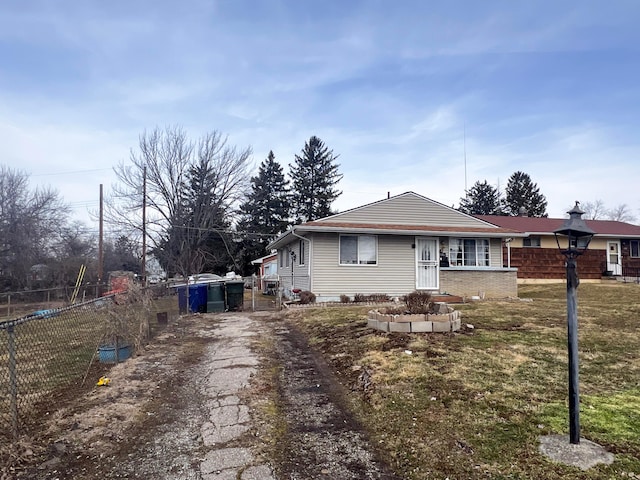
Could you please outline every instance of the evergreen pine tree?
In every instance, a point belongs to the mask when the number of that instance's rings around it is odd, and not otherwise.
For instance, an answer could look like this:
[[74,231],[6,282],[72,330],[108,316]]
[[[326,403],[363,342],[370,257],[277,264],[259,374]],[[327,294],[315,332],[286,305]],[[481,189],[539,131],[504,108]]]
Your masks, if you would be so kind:
[[258,175],[251,178],[251,191],[248,195],[246,201],[240,206],[241,218],[237,227],[242,239],[242,254],[243,270],[245,274],[251,274],[250,261],[266,255],[266,245],[280,233],[286,229],[290,221],[290,206],[289,183],[285,178],[281,165],[275,161],[275,156],[271,150],[267,158],[261,164],[258,171]]
[[229,215],[229,206],[224,204],[217,194],[219,190],[218,178],[210,163],[206,159],[202,159],[189,169],[187,176],[186,196],[184,213],[185,217],[183,222],[181,238],[184,251],[183,255],[188,255],[190,273],[212,272],[223,274],[235,266],[234,252],[231,237],[228,232],[231,226]]
[[466,198],[461,198],[458,210],[469,215],[502,215],[502,202],[499,190],[486,182],[486,180],[482,182],[477,181],[468,192]]
[[545,217],[548,215],[546,211],[547,203],[545,196],[541,194],[537,185],[531,181],[530,176],[524,172],[518,171],[512,174],[508,181],[506,189],[505,211],[508,215],[517,216],[522,212],[531,217]]
[[334,155],[332,150],[328,149],[318,137],[312,136],[301,151],[301,155],[296,155],[294,164],[290,166],[290,175],[292,182],[292,206],[297,222],[309,221],[331,215],[331,204],[342,192],[336,188],[337,183],[341,180],[343,175],[337,172],[339,165],[334,162],[339,157]]

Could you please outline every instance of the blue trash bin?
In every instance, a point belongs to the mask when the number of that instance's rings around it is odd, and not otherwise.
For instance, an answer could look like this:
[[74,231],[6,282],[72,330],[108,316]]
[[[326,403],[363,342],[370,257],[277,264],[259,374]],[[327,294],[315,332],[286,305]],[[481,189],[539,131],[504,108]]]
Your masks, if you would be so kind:
[[208,284],[196,284],[189,286],[189,307],[190,312],[194,313],[196,312],[201,313],[205,313],[207,310],[207,304]]

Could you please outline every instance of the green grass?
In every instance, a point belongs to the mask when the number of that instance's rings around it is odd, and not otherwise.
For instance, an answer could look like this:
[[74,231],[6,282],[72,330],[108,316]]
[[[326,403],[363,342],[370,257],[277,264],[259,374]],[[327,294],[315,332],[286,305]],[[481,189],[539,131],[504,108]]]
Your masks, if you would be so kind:
[[[519,295],[532,301],[481,302],[460,306],[463,324],[473,324],[475,329],[455,334],[390,334],[366,328],[366,308],[355,307],[298,311],[291,318],[309,334],[312,345],[324,353],[341,380],[353,387],[349,405],[371,434],[372,439],[402,478],[413,479],[443,478],[478,479],[484,478],[593,479],[622,478],[640,474],[640,307],[640,286],[633,284],[582,284],[578,290],[580,352],[581,436],[601,444],[616,455],[616,461],[610,466],[601,465],[586,471],[553,463],[537,452],[540,435],[568,432],[567,389],[566,290],[564,285],[543,285],[521,286]],[[370,372],[373,388],[365,394],[359,390],[358,375],[363,367]]]

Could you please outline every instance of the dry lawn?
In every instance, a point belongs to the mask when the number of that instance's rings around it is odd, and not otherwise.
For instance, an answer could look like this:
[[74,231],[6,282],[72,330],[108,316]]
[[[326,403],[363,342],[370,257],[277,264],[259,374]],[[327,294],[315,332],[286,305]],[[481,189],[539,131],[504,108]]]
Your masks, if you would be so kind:
[[481,302],[461,306],[463,324],[472,324],[475,328],[452,334],[405,334],[377,332],[366,327],[366,308],[357,307],[296,311],[289,314],[309,335],[313,345],[324,353],[343,383],[351,388],[350,407],[370,432],[373,440],[401,477],[409,479],[445,478],[458,479],[502,478],[579,479],[640,478],[640,286],[635,284],[583,284],[578,289],[578,306],[580,347],[581,435],[600,444],[616,455],[616,461],[610,466],[600,465],[586,472],[553,463],[538,453],[538,440],[541,435],[568,432],[567,388],[566,291],[564,285],[522,286],[518,292],[523,301]]

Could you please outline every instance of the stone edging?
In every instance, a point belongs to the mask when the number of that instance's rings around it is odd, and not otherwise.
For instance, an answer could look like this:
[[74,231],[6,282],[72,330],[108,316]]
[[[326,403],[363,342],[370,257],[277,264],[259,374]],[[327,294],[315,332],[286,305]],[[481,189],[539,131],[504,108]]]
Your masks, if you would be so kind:
[[300,304],[296,302],[284,301],[282,303],[283,308],[290,309],[320,308],[335,307],[350,307],[383,306],[387,305],[390,306],[396,306],[399,304],[391,301],[389,302],[315,302],[307,304]]
[[456,311],[449,307],[449,313],[445,314],[406,314],[402,315],[384,314],[374,310],[368,312],[367,326],[381,331],[388,332],[422,333],[437,332],[445,332],[458,331],[461,327],[460,312]]

